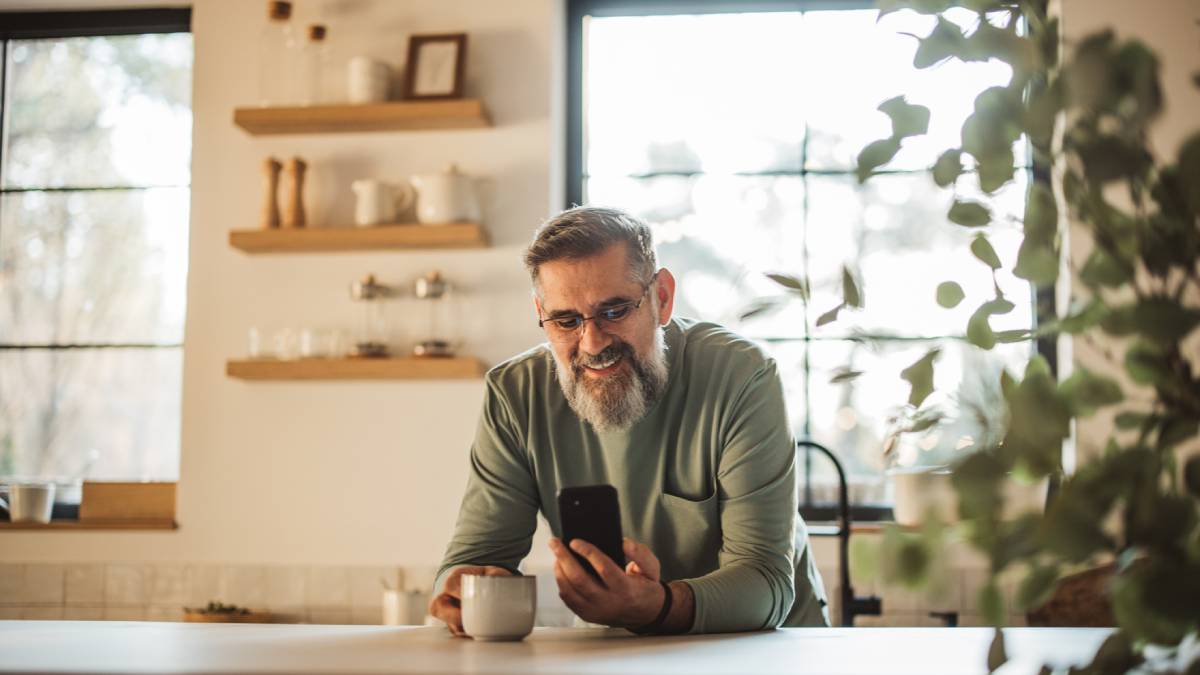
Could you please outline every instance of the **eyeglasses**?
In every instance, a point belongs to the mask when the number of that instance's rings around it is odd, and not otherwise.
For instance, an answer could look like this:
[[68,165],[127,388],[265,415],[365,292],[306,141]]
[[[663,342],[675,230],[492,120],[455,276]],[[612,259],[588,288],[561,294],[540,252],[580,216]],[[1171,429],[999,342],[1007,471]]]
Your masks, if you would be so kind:
[[538,324],[540,328],[544,328],[551,337],[557,339],[570,338],[579,332],[584,324],[589,320],[594,321],[599,328],[606,330],[620,323],[635,311],[641,307],[657,275],[656,273],[651,279],[649,283],[645,284],[638,300],[619,303],[600,308],[594,316],[584,316],[580,314],[572,314],[551,318],[539,318]]

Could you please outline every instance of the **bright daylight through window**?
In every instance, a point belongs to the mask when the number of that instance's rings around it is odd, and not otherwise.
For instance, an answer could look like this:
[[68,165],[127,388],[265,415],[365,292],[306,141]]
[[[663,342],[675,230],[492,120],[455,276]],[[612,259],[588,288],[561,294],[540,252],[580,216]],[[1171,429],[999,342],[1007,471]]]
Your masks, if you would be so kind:
[[[1030,355],[1028,345],[1000,345],[990,353],[968,347],[960,338],[972,304],[941,310],[931,302],[940,281],[962,278],[969,298],[992,294],[992,275],[966,252],[973,231],[947,225],[945,214],[953,195],[978,197],[976,178],[967,172],[950,188],[939,190],[926,173],[941,150],[954,145],[979,92],[1010,79],[1006,64],[949,62],[923,71],[912,67],[917,41],[901,33],[928,35],[934,19],[900,11],[878,21],[875,9],[777,13],[591,17],[583,22],[583,201],[627,209],[652,223],[662,260],[678,277],[676,313],[720,322],[764,343],[781,365],[795,434],[830,446],[847,467],[854,504],[886,504],[891,500],[883,472],[892,465],[940,464],[960,449],[983,441],[981,418],[1003,408],[993,401],[999,393],[984,386],[1002,366],[1021,368]],[[954,420],[896,449],[894,459],[883,458],[889,418],[908,397],[900,372],[934,344],[941,344],[937,390],[957,392],[944,402]],[[929,136],[907,141],[886,175],[859,186],[854,171],[858,152],[870,141],[889,136],[889,119],[874,108],[901,93],[932,110]],[[782,272],[811,280],[811,301],[742,320],[751,300],[781,292],[765,273]],[[997,331],[1033,325],[1033,293],[1025,281],[1006,275],[998,283],[1017,308],[993,323]],[[852,269],[865,293],[865,308],[820,326],[817,319],[842,301],[842,266]],[[1027,153],[1018,147],[1019,179],[999,192],[995,209],[1020,217],[1030,176]],[[1010,229],[989,235],[1002,260],[1014,259],[1022,230],[1015,220]],[[814,501],[833,501],[832,471],[813,459]],[[844,369],[863,372],[857,380],[830,382]],[[955,18],[968,25],[976,15],[965,13]]]
[[12,477],[175,480],[178,476],[182,352],[190,192],[192,41],[190,32],[115,36],[4,40],[3,140],[0,172],[0,480]]

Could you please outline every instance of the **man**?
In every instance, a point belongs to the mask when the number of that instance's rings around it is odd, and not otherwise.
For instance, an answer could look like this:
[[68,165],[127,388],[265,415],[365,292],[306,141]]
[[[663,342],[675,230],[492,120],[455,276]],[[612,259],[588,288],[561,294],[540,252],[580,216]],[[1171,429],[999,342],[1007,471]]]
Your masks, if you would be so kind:
[[471,456],[471,471],[456,528],[440,569],[430,612],[462,635],[459,589],[461,574],[514,574],[529,551],[539,509],[557,536],[562,532],[556,497],[562,487],[609,483],[618,489],[627,566],[623,569],[587,541],[574,540],[570,547],[587,559],[599,577],[590,575],[557,537],[550,541],[559,592],[568,607],[586,621],[651,633],[745,631],[788,625],[827,625],[824,594],[797,511],[793,445],[776,364],[755,345],[713,324],[671,318],[675,281],[669,270],[657,268],[649,227],[619,210],[581,207],[564,212],[541,227],[524,258],[534,285],[534,306],[548,342],[493,368],[487,375],[484,408]]

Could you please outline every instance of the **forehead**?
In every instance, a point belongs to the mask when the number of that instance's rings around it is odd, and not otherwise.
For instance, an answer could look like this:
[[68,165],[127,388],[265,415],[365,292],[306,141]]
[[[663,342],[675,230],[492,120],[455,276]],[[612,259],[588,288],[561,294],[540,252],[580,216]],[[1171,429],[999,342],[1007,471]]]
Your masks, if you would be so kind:
[[555,260],[541,265],[538,271],[538,283],[543,306],[547,311],[570,310],[580,311],[618,298],[633,299],[640,289],[631,278],[626,244],[618,243],[597,254],[583,258]]

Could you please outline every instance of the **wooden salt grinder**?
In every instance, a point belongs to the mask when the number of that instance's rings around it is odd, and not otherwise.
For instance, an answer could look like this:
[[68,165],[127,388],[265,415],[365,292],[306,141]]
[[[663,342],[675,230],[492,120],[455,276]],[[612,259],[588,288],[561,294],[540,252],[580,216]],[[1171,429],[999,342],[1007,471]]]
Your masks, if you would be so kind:
[[265,192],[261,218],[261,228],[266,229],[279,228],[281,223],[278,199],[278,186],[282,164],[272,156],[263,162],[264,188]]
[[290,228],[297,228],[306,226],[306,218],[303,201],[303,187],[307,165],[300,157],[294,157],[287,161],[285,169],[287,176],[287,192],[284,203],[283,226]]

